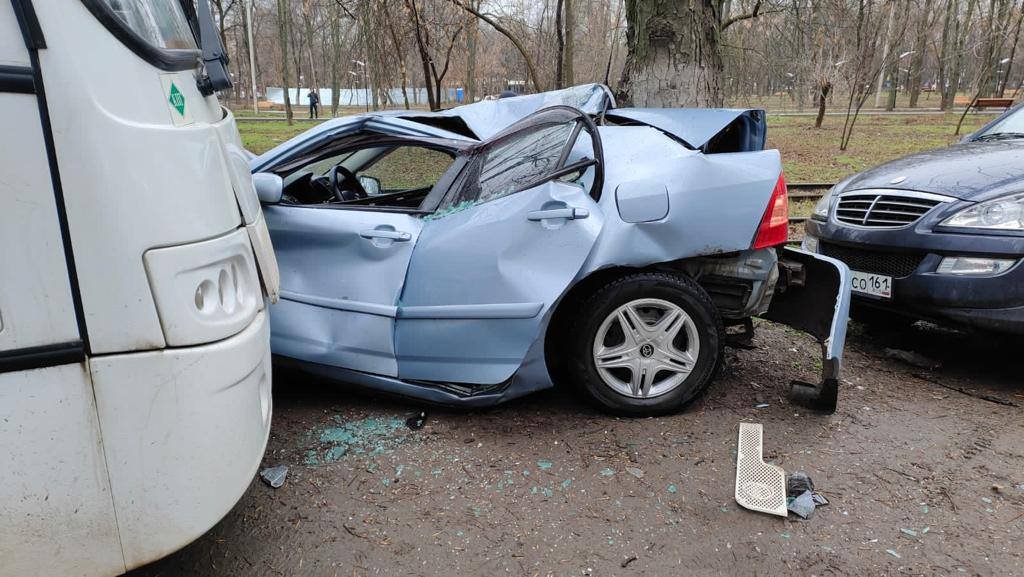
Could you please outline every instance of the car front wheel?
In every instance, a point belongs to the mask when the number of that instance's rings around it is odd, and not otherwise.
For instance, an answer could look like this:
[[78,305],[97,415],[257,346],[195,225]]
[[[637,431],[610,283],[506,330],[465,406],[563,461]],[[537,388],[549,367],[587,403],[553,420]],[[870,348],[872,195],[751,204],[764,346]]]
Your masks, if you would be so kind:
[[631,275],[612,282],[598,291],[585,302],[571,332],[573,378],[584,393],[601,407],[616,414],[632,416],[645,416],[669,413],[677,410],[695,398],[707,388],[721,364],[724,335],[721,319],[709,296],[696,282],[686,276],[657,272],[648,272]]

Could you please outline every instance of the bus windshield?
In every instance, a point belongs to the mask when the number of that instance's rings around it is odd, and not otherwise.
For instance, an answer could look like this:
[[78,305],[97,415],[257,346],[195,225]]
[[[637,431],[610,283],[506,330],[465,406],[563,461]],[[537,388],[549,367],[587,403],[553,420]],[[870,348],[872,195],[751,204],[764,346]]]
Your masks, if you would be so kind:
[[134,32],[153,47],[172,50],[183,49],[195,50],[198,46],[186,16],[179,2],[175,0],[99,0],[120,22],[124,26]]

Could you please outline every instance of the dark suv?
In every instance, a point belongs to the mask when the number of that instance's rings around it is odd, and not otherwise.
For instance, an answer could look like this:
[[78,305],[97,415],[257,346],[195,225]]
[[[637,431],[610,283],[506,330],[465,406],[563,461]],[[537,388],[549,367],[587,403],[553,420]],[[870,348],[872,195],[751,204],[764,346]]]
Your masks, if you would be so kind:
[[1024,268],[1019,264],[1024,252],[1024,110],[1018,106],[1002,115],[954,146],[907,156],[843,180],[821,199],[806,226],[805,249],[844,261],[851,269],[855,311],[877,319],[881,316],[928,319],[961,326],[1024,334]]

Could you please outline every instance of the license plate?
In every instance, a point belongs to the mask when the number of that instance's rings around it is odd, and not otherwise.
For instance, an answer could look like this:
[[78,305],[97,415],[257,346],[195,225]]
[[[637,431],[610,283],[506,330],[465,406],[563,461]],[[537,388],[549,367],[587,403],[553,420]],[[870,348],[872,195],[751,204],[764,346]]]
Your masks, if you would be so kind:
[[887,299],[892,298],[892,277],[878,274],[855,271],[851,271],[852,281],[851,292]]

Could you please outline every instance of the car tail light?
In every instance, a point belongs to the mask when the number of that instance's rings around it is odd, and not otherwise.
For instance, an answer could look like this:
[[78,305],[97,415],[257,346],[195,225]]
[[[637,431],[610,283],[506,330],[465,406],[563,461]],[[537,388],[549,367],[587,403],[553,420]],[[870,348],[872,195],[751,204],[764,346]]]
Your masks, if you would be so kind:
[[785,243],[788,237],[788,194],[784,175],[780,173],[766,210],[763,216],[753,243],[753,248],[758,249],[780,245]]

